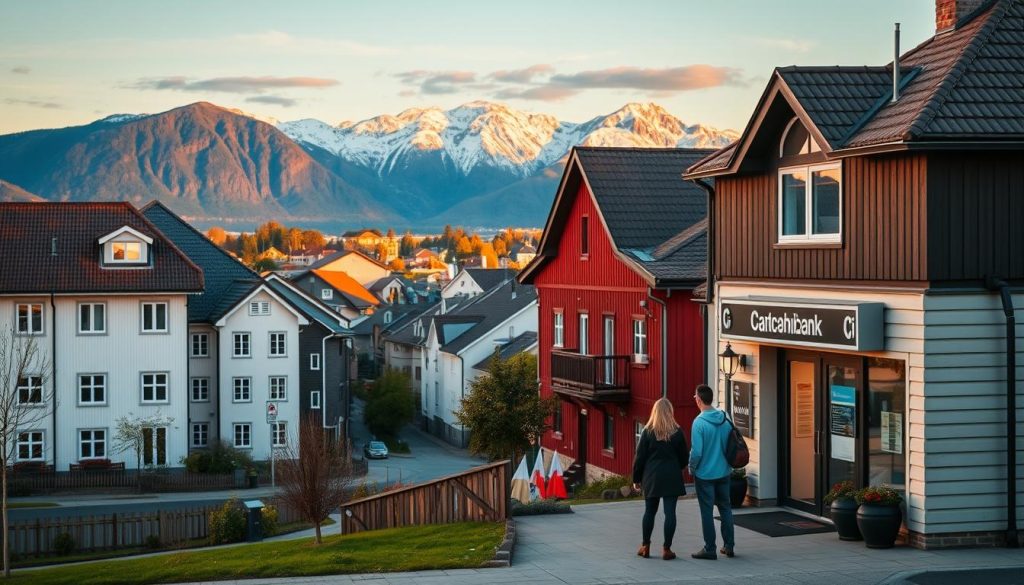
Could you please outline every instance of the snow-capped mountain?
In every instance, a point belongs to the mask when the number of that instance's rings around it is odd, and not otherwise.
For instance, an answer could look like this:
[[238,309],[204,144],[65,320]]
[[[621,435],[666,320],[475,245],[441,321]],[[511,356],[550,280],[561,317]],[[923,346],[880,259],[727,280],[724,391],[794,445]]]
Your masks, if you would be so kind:
[[338,156],[345,161],[371,169],[379,176],[386,176],[400,170],[410,157],[421,157],[426,153],[437,153],[444,164],[450,163],[464,176],[481,167],[499,169],[524,179],[561,160],[573,145],[648,147],[721,147],[735,139],[737,134],[700,125],[687,125],[656,104],[631,103],[610,114],[579,123],[559,121],[553,115],[522,112],[499,103],[475,101],[447,111],[436,108],[418,108],[406,110],[396,116],[382,115],[356,123],[347,122],[334,126],[315,119],[306,119],[278,124],[279,129],[301,144],[318,147]]

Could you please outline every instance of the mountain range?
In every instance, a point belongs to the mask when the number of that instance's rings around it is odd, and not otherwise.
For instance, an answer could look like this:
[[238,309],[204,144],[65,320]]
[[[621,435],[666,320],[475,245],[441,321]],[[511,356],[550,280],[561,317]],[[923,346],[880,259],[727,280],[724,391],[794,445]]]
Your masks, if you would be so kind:
[[551,115],[522,112],[499,103],[476,101],[449,110],[421,108],[333,125],[312,118],[273,124],[240,111],[199,102],[158,114],[116,114],[83,126],[30,131],[0,136],[0,200],[24,200],[38,196],[48,200],[127,200],[140,204],[156,197],[195,223],[247,227],[271,218],[326,229],[372,225],[431,230],[447,223],[477,227],[538,226],[544,222],[568,153],[573,145],[648,147],[720,147],[737,138],[735,132],[684,123],[656,104],[629,103],[615,112],[580,123],[563,122]]

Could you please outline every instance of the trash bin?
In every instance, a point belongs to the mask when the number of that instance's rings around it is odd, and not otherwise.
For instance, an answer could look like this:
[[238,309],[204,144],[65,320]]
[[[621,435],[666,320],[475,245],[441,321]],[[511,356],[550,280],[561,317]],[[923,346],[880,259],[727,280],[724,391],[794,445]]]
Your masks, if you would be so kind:
[[247,516],[247,536],[246,540],[249,542],[257,542],[263,540],[262,515],[262,510],[265,504],[260,500],[249,500],[244,502]]

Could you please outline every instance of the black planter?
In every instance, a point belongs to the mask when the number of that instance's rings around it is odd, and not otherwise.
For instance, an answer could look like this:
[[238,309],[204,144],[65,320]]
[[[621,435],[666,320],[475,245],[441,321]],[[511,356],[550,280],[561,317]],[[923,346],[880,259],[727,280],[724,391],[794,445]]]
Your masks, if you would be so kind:
[[840,540],[849,541],[857,541],[864,540],[858,527],[857,516],[858,505],[853,498],[838,498],[831,503],[830,508],[830,515],[836,527]]
[[730,500],[732,508],[741,508],[744,503],[748,488],[746,477],[730,477]]
[[902,521],[902,514],[899,505],[865,504],[859,506],[856,516],[857,525],[868,548],[892,548],[897,537]]

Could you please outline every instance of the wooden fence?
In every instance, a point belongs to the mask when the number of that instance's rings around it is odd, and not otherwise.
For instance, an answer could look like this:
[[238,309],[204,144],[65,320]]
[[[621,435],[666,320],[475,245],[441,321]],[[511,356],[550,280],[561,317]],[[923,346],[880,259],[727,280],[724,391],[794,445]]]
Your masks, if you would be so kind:
[[[16,473],[8,477],[13,493],[33,494],[66,491],[95,490],[133,490],[140,489],[144,492],[166,492],[220,490],[245,488],[247,479],[244,475],[194,473],[181,470],[171,470],[164,472],[156,472],[129,470],[89,470],[85,471],[38,473]],[[258,479],[259,485],[270,485],[270,472],[261,472]]]
[[503,521],[509,517],[509,505],[511,472],[510,461],[506,460],[474,468],[462,473],[348,502],[342,506],[342,534],[348,534],[363,531],[414,525],[441,524],[469,521]]
[[[208,515],[221,506],[207,506],[172,510],[106,514],[38,519],[10,522],[8,534],[13,554],[22,557],[54,556],[54,540],[61,534],[68,534],[74,541],[74,552],[91,552],[143,547],[148,546],[152,536],[157,537],[162,546],[182,546],[194,540],[208,538]],[[278,506],[278,525],[300,521],[299,516],[290,507]]]

